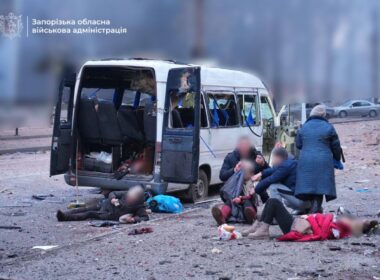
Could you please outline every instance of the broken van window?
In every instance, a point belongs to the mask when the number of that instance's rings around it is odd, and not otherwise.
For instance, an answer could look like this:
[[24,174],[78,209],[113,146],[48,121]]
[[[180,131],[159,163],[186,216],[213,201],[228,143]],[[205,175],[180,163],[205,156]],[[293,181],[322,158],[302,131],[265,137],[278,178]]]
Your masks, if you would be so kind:
[[243,126],[247,126],[247,124],[251,126],[259,125],[260,121],[259,120],[259,113],[257,109],[257,96],[252,94],[253,93],[249,93],[242,95],[238,95],[238,100],[241,112],[242,124]]
[[170,97],[171,127],[176,128],[192,128],[194,125],[194,102],[195,82],[193,77],[191,71],[185,70],[173,81],[173,84],[168,84]]
[[274,118],[274,116],[270,105],[267,97],[262,96],[261,99],[261,111],[262,119],[269,120],[273,120]]
[[226,127],[235,126],[239,124],[237,116],[237,108],[235,98],[233,94],[229,93],[207,93],[208,106],[210,119],[210,123],[211,127]]

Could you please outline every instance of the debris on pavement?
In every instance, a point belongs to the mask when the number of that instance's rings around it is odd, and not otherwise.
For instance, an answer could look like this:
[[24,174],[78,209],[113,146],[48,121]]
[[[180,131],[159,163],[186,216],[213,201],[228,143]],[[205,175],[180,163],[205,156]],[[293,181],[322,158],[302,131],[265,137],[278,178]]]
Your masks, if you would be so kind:
[[223,252],[221,250],[217,248],[213,248],[211,251],[212,254],[220,254]]
[[33,246],[32,249],[39,249],[45,251],[50,250],[54,248],[56,248],[59,246],[57,245],[43,245],[39,246]]
[[341,247],[337,246],[330,246],[328,247],[330,251],[340,251],[343,249]]
[[363,183],[367,183],[371,181],[367,179],[362,179],[364,180],[357,180],[354,182],[360,184]]
[[368,188],[360,188],[362,189],[357,189],[356,192],[361,193],[371,192],[370,191]]
[[94,227],[107,227],[116,226],[120,225],[120,222],[116,221],[104,220],[92,220],[94,221],[90,221],[89,224],[90,225]]
[[0,229],[7,229],[11,230],[15,229],[19,230],[22,228],[18,226],[0,226]]
[[43,194],[35,194],[37,195],[32,195],[32,198],[38,200],[44,200],[49,197],[54,197],[54,195],[50,194],[45,194],[47,195]]
[[128,234],[129,235],[136,235],[148,233],[152,233],[153,232],[153,228],[149,227],[142,227],[144,228],[135,229],[131,230]]
[[69,209],[82,208],[86,207],[86,203],[78,201],[77,199],[76,201],[72,202],[69,203],[67,207]]

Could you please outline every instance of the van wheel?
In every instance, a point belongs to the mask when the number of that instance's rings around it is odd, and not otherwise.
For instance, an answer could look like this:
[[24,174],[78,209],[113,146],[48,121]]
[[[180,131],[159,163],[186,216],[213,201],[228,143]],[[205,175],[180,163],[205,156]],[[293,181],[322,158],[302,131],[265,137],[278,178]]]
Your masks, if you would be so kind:
[[339,116],[340,118],[344,118],[347,117],[347,112],[345,111],[341,111],[340,113],[339,111]]
[[208,197],[208,188],[209,184],[207,175],[206,174],[203,170],[199,170],[198,179],[198,180],[197,184],[194,184],[190,185],[188,192],[188,197],[191,203],[192,201],[193,203],[198,201],[203,200]]
[[377,116],[377,112],[375,110],[371,110],[369,113],[369,116],[372,117],[376,117]]

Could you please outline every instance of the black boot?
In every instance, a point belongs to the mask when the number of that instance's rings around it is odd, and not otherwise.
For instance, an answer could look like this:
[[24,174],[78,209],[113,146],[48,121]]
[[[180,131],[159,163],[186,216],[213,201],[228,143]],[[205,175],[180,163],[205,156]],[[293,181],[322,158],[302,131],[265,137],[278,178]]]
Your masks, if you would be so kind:
[[66,221],[66,217],[64,213],[65,212],[63,212],[60,210],[58,210],[56,214],[57,220],[60,221]]
[[311,202],[310,214],[319,213],[323,213],[322,202],[323,204],[323,196],[318,196],[320,195],[316,196],[315,196],[313,200]]

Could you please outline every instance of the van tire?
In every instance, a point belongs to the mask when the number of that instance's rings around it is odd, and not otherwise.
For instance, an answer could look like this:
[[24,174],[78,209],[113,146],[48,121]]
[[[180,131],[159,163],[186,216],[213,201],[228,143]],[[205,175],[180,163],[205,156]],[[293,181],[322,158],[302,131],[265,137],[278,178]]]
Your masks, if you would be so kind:
[[187,196],[190,201],[190,202],[194,203],[205,199],[208,197],[208,191],[209,183],[207,175],[204,170],[200,169],[198,175],[198,180],[197,184],[193,184],[189,187]]

